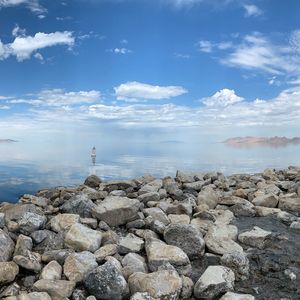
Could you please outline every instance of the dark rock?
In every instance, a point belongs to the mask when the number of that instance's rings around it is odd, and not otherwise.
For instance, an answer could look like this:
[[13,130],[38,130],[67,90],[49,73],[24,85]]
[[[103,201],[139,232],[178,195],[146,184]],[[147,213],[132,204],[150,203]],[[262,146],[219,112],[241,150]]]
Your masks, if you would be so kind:
[[87,177],[84,183],[86,185],[89,187],[94,188],[98,188],[101,182],[102,182],[101,180],[98,176],[94,175],[91,175]]

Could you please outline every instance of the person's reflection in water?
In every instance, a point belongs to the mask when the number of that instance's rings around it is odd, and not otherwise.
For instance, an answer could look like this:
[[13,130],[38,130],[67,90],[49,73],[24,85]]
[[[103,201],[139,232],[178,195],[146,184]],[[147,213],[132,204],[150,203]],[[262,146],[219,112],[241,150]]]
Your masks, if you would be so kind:
[[94,167],[96,163],[96,148],[95,145],[92,149],[92,155],[91,153],[92,163]]

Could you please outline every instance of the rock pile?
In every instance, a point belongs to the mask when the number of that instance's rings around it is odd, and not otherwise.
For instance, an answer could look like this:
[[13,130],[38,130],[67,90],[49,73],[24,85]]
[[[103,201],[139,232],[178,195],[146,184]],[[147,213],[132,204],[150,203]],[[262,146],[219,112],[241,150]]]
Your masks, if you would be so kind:
[[0,299],[13,300],[62,300],[129,299],[133,300],[214,299],[230,300],[239,299],[300,299],[300,168],[290,167],[285,170],[266,170],[261,174],[224,176],[220,173],[186,173],[178,171],[175,178],[167,177],[159,180],[147,175],[131,180],[103,182],[94,175],[87,178],[84,185],[73,188],[58,188],[39,191],[36,195],[23,195],[17,204],[0,203]]

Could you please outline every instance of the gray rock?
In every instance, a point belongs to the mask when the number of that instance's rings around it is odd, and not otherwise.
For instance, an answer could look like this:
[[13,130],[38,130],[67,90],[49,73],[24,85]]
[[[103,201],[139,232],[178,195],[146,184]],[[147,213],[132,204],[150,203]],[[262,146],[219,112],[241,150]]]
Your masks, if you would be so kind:
[[51,219],[50,223],[51,225],[51,229],[56,232],[59,232],[69,230],[73,224],[78,223],[80,219],[80,216],[77,214],[59,214],[57,215]]
[[136,188],[136,184],[134,181],[128,180],[113,180],[115,181],[111,181],[104,183],[104,190],[109,192],[109,193],[115,190],[123,190],[132,189]]
[[19,255],[15,256],[14,255],[13,261],[21,267],[27,270],[32,271],[37,273],[41,271],[42,267],[41,262],[41,258],[40,254],[32,252],[28,252],[26,256]]
[[255,297],[249,294],[239,294],[231,292],[228,292],[219,299],[221,300],[255,300]]
[[18,300],[51,300],[51,298],[49,294],[45,292],[31,292],[33,293],[23,294],[22,294],[18,296]]
[[261,193],[260,194],[256,194],[258,195],[253,199],[252,203],[257,206],[261,206],[275,208],[277,205],[279,200],[278,196],[271,193],[267,194]]
[[300,221],[295,221],[291,223],[290,228],[296,230],[300,230]]
[[14,254],[13,254],[14,256],[19,255],[25,255],[32,250],[33,245],[32,240],[30,237],[20,234],[17,239]]
[[80,215],[80,217],[87,218],[92,217],[92,210],[95,206],[95,204],[91,201],[86,193],[82,193],[74,196],[69,200],[64,203],[61,207],[61,211],[65,213],[76,214]]
[[32,233],[31,236],[34,242],[34,250],[38,252],[41,252],[53,250],[58,250],[64,248],[64,244],[63,233],[56,233],[49,230],[39,230]]
[[48,205],[49,201],[47,198],[43,197],[38,197],[33,195],[25,194],[20,198],[19,202],[26,204],[33,204],[40,207],[44,208]]
[[126,255],[123,257],[122,262],[123,267],[122,272],[126,280],[127,279],[128,279],[130,275],[136,272],[139,272],[148,273],[148,268],[144,258],[141,256],[135,253],[130,253]]
[[[147,274],[138,272],[133,274],[129,277],[128,283],[132,294],[139,293],[147,293],[152,297],[156,299],[165,299],[167,300],[178,299],[181,291],[182,285],[182,281],[180,277],[176,271],[168,270],[164,270],[151,273]],[[143,299],[150,299],[148,298],[140,298]]]
[[217,206],[219,199],[219,195],[211,188],[206,188],[206,189],[199,192],[197,200],[199,206],[200,205],[204,204],[208,205],[209,208],[213,209]]
[[75,287],[75,282],[64,280],[51,280],[41,279],[34,283],[34,284],[33,288],[38,291],[43,292],[47,292],[50,296],[52,300],[61,300],[70,297]]
[[159,300],[159,298],[155,298],[150,296],[150,294],[146,292],[144,293],[136,292],[138,293],[134,293],[131,297],[130,300]]
[[67,257],[75,251],[71,249],[62,249],[60,250],[53,250],[45,251],[42,256],[42,261],[47,263],[52,261],[53,260],[57,261],[60,265],[63,265]]
[[74,253],[67,257],[64,264],[64,273],[67,278],[71,281],[73,281],[77,283],[83,281],[88,273],[99,266],[97,264],[95,255],[90,252],[86,251],[84,251],[79,253]]
[[138,213],[140,206],[140,202],[136,199],[131,199],[124,197],[108,197],[93,209],[93,216],[102,221],[106,222],[110,226],[117,226],[125,224],[138,218]]
[[106,245],[105,245],[96,251],[94,254],[98,263],[100,263],[104,261],[107,256],[111,256],[115,255],[118,251],[118,246],[115,244],[108,244]]
[[150,201],[154,201],[156,202],[160,201],[160,194],[157,192],[149,192],[144,194],[143,194],[138,197],[139,201],[140,201],[146,204],[147,203]]
[[222,265],[223,265],[231,269],[235,274],[235,279],[238,280],[246,280],[249,276],[249,261],[247,257],[244,253],[236,252],[232,252],[230,253],[226,253],[222,256],[221,261]]
[[51,261],[44,267],[40,275],[40,279],[56,280],[60,280],[61,278],[62,273],[62,269],[61,265],[57,262],[55,261]]
[[94,296],[98,299],[123,299],[129,292],[127,283],[120,271],[114,264],[110,262],[106,262],[104,265],[100,266],[88,274],[85,280],[84,279],[84,284],[87,290],[90,294]]
[[246,245],[260,249],[264,249],[265,248],[266,240],[272,236],[272,232],[266,231],[256,226],[254,226],[254,227],[251,231],[247,231],[240,234],[239,233],[238,239],[240,242]]
[[130,233],[126,235],[127,236],[120,239],[118,250],[119,249],[120,254],[134,253],[138,253],[141,252],[144,247],[144,240],[138,237],[131,233]]
[[3,229],[5,225],[5,214],[4,213],[0,213],[0,229]]
[[196,227],[192,225],[178,224],[170,224],[164,232],[164,238],[166,242],[170,245],[176,246],[180,248],[187,254],[190,259],[198,258],[203,256],[205,248],[205,243],[202,234]]
[[4,231],[1,228],[0,231],[0,262],[5,262],[9,261],[14,251],[15,244],[8,234]]
[[292,197],[285,196],[287,197],[282,197],[279,199],[279,203],[278,207],[281,209],[299,213],[300,211],[300,197]]
[[150,239],[146,241],[146,250],[148,261],[148,265],[151,271],[157,271],[159,267],[166,263],[170,263],[177,271],[181,275],[189,275],[191,271],[191,265],[188,257],[186,253],[178,247],[170,245],[168,245],[163,242],[159,240],[154,239]]
[[191,299],[191,298],[193,291],[194,284],[192,280],[188,277],[185,276],[181,276],[182,282],[182,287],[180,297],[180,299]]
[[140,195],[151,192],[158,192],[160,188],[161,190],[162,184],[162,180],[160,179],[156,179],[148,183],[141,187],[141,188],[138,193]]
[[65,237],[65,245],[77,251],[89,251],[94,252],[99,249],[101,244],[102,234],[100,231],[93,230],[81,224],[77,223],[73,225],[67,233]]
[[182,200],[184,197],[183,192],[178,186],[174,179],[170,177],[167,177],[163,178],[163,187],[171,197],[172,198],[176,200]]
[[20,290],[20,286],[15,282],[14,283],[6,287],[0,294],[0,299],[2,299],[6,297],[12,296],[16,296],[18,295]]
[[188,215],[184,214],[176,215],[178,214],[169,214],[168,217],[172,225],[173,224],[189,224],[190,222],[190,217]]
[[86,300],[88,295],[88,293],[83,289],[76,288],[73,292],[72,294],[72,298],[70,299],[75,300]]
[[40,229],[43,229],[47,221],[47,219],[45,216],[37,214],[37,213],[30,212],[26,212],[18,221],[19,229],[20,232],[26,235],[30,235],[33,232]]
[[94,188],[98,188],[101,182],[102,182],[101,180],[98,176],[94,175],[92,175],[88,176],[85,180],[85,182],[83,183],[89,187]]
[[13,262],[0,262],[0,287],[1,285],[9,283],[15,280],[15,278],[19,272],[19,268],[17,264]]
[[154,219],[152,220],[156,220],[164,224],[164,225],[168,225],[170,222],[170,221],[167,216],[160,208],[154,207],[152,208],[147,208],[143,210],[143,214],[144,213],[146,217],[150,216]]
[[208,299],[208,300],[217,298],[225,292],[233,290],[235,277],[233,271],[227,267],[219,266],[209,266],[201,276],[196,283],[194,287],[194,296],[198,299]]

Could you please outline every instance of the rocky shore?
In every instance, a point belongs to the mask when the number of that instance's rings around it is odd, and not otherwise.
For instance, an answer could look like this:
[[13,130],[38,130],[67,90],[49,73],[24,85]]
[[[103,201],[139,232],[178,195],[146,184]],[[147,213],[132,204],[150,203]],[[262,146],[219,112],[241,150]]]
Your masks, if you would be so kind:
[[117,299],[145,300],[202,299],[242,300],[261,299],[300,299],[300,168],[290,167],[284,170],[266,170],[260,174],[224,176],[220,173],[186,173],[178,171],[175,178],[168,177],[157,179],[148,175],[130,180],[105,182],[93,175],[87,178],[84,184],[74,188],[62,187],[40,191],[35,195],[23,195],[17,204],[0,203],[0,299],[13,300],[52,300],[70,299],[74,300]]

